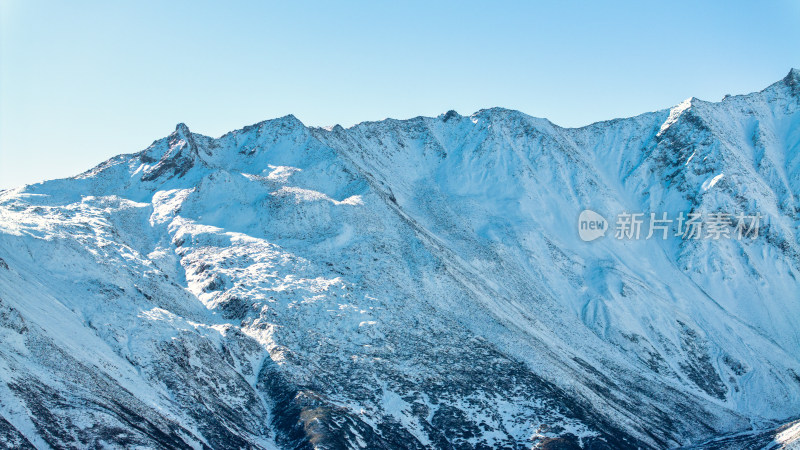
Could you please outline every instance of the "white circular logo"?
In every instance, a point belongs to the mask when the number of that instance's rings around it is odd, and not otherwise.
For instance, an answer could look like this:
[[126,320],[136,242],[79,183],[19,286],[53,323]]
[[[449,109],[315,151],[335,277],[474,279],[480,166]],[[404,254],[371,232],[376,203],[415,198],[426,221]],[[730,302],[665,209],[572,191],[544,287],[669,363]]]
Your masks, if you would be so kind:
[[578,219],[578,229],[580,238],[584,241],[592,241],[601,237],[605,236],[608,228],[608,224],[604,217],[593,211],[587,209],[581,212]]

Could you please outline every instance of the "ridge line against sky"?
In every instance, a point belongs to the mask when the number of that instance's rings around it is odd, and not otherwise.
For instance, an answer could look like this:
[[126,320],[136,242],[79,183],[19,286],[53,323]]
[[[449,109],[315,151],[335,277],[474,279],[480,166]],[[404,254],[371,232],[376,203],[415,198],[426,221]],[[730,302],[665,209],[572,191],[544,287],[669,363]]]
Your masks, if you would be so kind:
[[559,126],[572,127],[669,108],[690,97],[717,102],[726,94],[738,95],[758,91],[784,77],[790,68],[800,65],[800,1],[782,0],[767,3],[678,1],[663,6],[616,0],[600,5],[587,2],[436,2],[372,3],[364,2],[291,4],[241,1],[224,6],[209,2],[131,3],[0,0],[0,189],[76,174],[117,154],[138,152],[182,122],[201,134],[213,136],[270,118],[293,114],[307,126],[350,125],[365,121],[438,115],[452,109],[464,114],[497,106],[548,119]]

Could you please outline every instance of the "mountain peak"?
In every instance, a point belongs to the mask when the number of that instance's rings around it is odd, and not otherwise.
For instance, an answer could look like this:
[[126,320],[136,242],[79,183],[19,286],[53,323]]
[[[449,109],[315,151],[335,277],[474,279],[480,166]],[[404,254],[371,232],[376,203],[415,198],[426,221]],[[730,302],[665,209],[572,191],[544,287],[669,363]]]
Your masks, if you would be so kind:
[[173,134],[184,137],[187,137],[191,135],[191,132],[188,127],[185,123],[181,122],[176,125],[175,130]]
[[784,84],[790,87],[793,93],[800,95],[800,70],[792,68],[783,80]]
[[292,114],[288,114],[273,120],[266,121],[269,122],[284,125],[289,125],[303,127],[304,129],[305,125],[297,117]]
[[449,111],[442,115],[440,115],[441,120],[444,122],[451,120],[449,119],[458,118],[462,116],[454,110],[449,110]]

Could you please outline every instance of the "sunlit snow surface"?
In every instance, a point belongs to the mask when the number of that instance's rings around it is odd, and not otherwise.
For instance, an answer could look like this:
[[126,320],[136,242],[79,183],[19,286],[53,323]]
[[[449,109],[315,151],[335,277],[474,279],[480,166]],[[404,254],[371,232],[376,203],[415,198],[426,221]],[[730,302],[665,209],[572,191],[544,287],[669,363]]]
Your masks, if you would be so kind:
[[[363,123],[350,128],[308,128],[291,116],[259,123],[214,139],[190,132],[184,124],[139,154],[117,156],[82,175],[0,192],[0,443],[34,447],[91,446],[418,448],[524,447],[573,444],[598,448],[686,446],[719,441],[729,434],[748,444],[751,434],[777,447],[795,445],[797,430],[779,426],[800,416],[800,245],[797,238],[800,179],[800,73],[795,71],[762,92],[711,103],[692,98],[671,109],[569,130],[515,111],[490,108],[465,117],[451,112],[438,117]],[[765,217],[758,239],[617,241],[612,234],[589,244],[578,239],[577,215],[587,207],[609,218],[623,211],[760,213]]]

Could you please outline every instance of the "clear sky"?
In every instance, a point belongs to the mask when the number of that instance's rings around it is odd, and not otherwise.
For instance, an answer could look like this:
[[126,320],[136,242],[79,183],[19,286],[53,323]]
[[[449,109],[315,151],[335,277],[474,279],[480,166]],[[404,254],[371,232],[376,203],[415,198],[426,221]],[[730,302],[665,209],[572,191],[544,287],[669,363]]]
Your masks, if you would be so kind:
[[800,1],[588,1],[508,2],[466,1],[334,2],[66,1],[0,0],[0,188],[77,174],[114,155],[138,151],[171,132],[177,122],[184,122],[195,132],[216,136],[255,122],[292,113],[307,125],[350,125],[362,121],[440,114],[452,108],[465,115],[486,107],[503,106],[548,119],[567,127],[670,107],[691,96],[709,100],[762,89],[800,65]]

